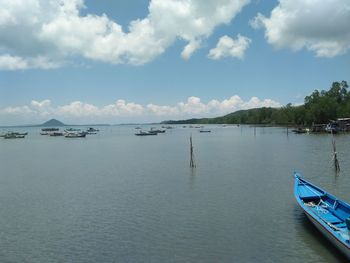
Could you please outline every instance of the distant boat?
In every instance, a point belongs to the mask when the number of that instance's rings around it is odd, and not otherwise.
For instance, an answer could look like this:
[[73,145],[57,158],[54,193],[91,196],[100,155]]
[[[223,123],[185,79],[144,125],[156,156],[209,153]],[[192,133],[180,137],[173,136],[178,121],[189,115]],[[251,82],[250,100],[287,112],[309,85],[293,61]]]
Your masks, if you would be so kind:
[[294,174],[295,179],[294,194],[297,201],[300,206],[304,211],[306,215],[321,233],[332,242],[335,247],[336,247],[346,255],[349,260],[350,258],[350,241],[349,237],[350,225],[350,205],[334,196],[328,193],[322,189],[301,178],[299,172]]
[[53,132],[49,133],[49,136],[55,137],[57,136],[61,136],[65,135],[61,132]]
[[74,128],[68,128],[64,130],[66,131],[64,132],[77,132],[81,130],[82,129]]
[[148,132],[153,133],[165,133],[166,131],[167,130],[162,130],[154,128],[150,128],[152,129]]
[[58,128],[42,128],[41,130],[44,132],[48,132],[57,131],[60,129]]
[[99,129],[94,129],[96,128],[89,127],[87,130],[87,131],[89,134],[92,133],[90,134],[95,133],[99,131]]
[[79,133],[73,132],[69,133],[66,133],[64,136],[67,138],[82,138],[86,137],[86,134],[88,133],[82,132]]
[[138,131],[140,132],[134,134],[137,136],[147,136],[154,135],[158,135],[158,133],[154,132],[148,132]]
[[201,133],[210,133],[212,131],[210,130],[205,130],[203,129],[198,131]]
[[13,134],[21,136],[25,136],[28,135],[28,132],[22,132],[24,133],[18,132],[12,132]]
[[16,139],[25,138],[25,135],[21,135],[15,132],[9,132],[4,135],[4,139]]
[[18,138],[22,138],[22,135],[24,139],[24,136],[28,135],[28,132],[21,133],[19,132],[13,132],[11,131],[4,134],[1,134],[0,137],[12,137],[17,136]]
[[306,133],[309,131],[307,129],[299,128],[295,129],[294,129],[291,131],[297,134],[301,134]]
[[328,133],[330,133],[335,134],[339,132],[339,127],[337,123],[330,123],[325,127],[325,131]]

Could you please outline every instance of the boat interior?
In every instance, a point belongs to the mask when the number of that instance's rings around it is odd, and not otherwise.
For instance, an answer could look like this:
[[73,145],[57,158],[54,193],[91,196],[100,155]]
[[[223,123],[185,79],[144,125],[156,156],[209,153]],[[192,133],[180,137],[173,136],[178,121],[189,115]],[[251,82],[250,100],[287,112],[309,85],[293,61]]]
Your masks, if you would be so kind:
[[346,227],[345,220],[350,217],[350,208],[347,204],[318,188],[306,182],[300,181],[298,187],[298,193],[301,200],[303,201],[304,205],[308,206],[313,212],[318,214],[322,219],[323,221],[339,228]]

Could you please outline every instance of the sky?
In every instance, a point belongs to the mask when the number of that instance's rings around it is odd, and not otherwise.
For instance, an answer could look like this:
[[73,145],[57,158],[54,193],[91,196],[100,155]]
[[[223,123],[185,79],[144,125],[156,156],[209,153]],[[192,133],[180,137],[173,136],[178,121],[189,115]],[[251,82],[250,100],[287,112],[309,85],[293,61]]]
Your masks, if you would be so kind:
[[303,103],[305,97],[316,89],[328,89],[334,81],[350,80],[350,0],[138,0],[0,0],[0,126],[42,123],[51,118],[56,118],[66,123],[76,124],[91,123],[143,123],[174,119],[221,116],[238,110],[260,107],[281,107],[289,103],[296,105]]

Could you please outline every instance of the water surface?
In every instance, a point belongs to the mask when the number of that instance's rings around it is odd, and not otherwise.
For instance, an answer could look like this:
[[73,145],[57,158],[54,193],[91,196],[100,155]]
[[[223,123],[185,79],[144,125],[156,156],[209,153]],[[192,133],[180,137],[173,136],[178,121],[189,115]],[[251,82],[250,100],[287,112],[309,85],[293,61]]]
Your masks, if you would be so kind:
[[[332,147],[330,135],[287,134],[284,128],[257,128],[254,136],[254,128],[230,126],[226,127],[210,126],[212,133],[200,133],[195,129],[177,127],[157,136],[134,137],[134,126],[101,127],[100,134],[76,139],[40,136],[37,128],[28,128],[29,135],[25,139],[11,140],[0,139],[0,234],[0,262],[341,262],[346,260],[311,225],[294,200],[292,172],[296,169],[303,172],[304,177],[350,203],[350,161],[350,135],[336,135],[341,174],[336,175],[332,164]],[[189,137],[192,132],[197,169],[189,169]]]

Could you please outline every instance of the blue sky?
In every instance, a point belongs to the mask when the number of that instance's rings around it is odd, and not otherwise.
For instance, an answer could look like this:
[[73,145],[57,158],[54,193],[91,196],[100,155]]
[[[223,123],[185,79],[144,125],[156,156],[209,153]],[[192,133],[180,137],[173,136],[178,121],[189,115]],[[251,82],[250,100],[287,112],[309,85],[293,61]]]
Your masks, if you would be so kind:
[[[63,0],[50,2],[42,0],[0,0],[0,32],[0,124],[5,125],[42,122],[52,117],[71,123],[102,122],[106,123],[145,122],[208,116],[218,116],[241,109],[265,106],[277,107],[290,103],[298,104],[315,89],[327,89],[333,81],[349,80],[350,66],[350,3],[346,0],[288,0],[272,1],[224,0],[214,1],[184,0],[135,0],[131,1],[91,0]],[[324,15],[335,14],[330,18]]]

